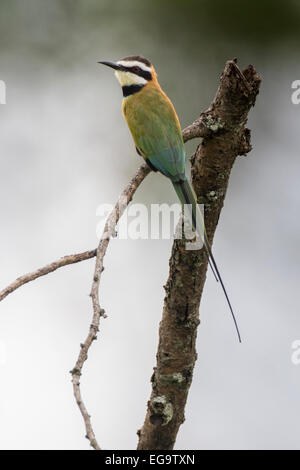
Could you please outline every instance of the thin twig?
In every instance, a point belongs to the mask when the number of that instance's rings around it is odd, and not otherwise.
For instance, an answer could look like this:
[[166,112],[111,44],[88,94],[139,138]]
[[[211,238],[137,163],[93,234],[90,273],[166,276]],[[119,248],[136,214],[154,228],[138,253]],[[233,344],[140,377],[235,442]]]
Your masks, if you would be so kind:
[[106,313],[100,306],[99,295],[99,289],[100,281],[103,269],[103,261],[111,237],[115,232],[116,226],[119,220],[133,196],[138,187],[150,171],[150,169],[144,162],[120,196],[113,210],[108,217],[103,233],[98,246],[93,281],[90,295],[92,299],[93,309],[93,316],[88,335],[85,341],[81,346],[81,349],[75,366],[71,372],[72,376],[73,389],[75,398],[85,423],[86,431],[86,436],[90,441],[90,445],[96,450],[100,450],[100,446],[97,442],[91,423],[91,419],[83,402],[80,389],[80,378],[83,366],[87,358],[89,349],[93,341],[97,338],[96,336],[99,329],[100,318]]
[[84,252],[76,254],[70,255],[65,256],[55,261],[40,268],[33,272],[24,275],[18,278],[1,291],[0,292],[0,302],[8,295],[23,285],[36,279],[40,277],[50,273],[56,270],[61,267],[76,263],[95,257],[97,250],[95,249],[93,250]]

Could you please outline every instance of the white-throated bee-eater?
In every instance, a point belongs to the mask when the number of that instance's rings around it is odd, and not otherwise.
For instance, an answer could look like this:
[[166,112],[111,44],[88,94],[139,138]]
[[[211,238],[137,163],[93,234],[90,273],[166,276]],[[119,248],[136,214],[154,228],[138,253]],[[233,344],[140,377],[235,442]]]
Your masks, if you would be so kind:
[[197,204],[197,199],[194,191],[185,172],[186,155],[179,120],[173,105],[158,83],[156,71],[150,61],[140,56],[128,56],[116,62],[106,61],[98,62],[114,69],[117,78],[122,88],[123,98],[122,111],[131,133],[138,153],[143,157],[152,170],[158,171],[170,179],[182,205],[191,208],[190,214],[193,227],[204,244],[209,260],[210,265],[216,277],[220,282],[232,315],[240,343],[241,339],[237,324],[229,298],[210,247],[205,230],[203,216]]

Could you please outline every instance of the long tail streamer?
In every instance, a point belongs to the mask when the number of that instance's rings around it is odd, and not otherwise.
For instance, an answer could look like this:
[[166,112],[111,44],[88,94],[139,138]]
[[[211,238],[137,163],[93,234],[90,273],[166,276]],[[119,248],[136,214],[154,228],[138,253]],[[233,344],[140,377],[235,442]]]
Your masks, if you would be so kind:
[[193,228],[197,233],[199,237],[202,241],[208,257],[208,262],[216,280],[220,282],[224,294],[232,316],[240,344],[241,342],[241,337],[240,333],[234,312],[221,276],[210,246],[205,229],[203,216],[198,206],[195,193],[189,181],[186,179],[179,182],[173,182],[173,185],[181,203],[189,208],[189,213]]

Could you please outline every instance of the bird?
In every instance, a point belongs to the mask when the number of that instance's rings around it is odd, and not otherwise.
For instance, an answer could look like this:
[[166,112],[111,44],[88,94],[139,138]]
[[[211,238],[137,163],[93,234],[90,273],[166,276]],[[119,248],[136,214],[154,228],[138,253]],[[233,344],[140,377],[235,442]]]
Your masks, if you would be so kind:
[[122,89],[123,94],[122,111],[134,141],[137,153],[144,158],[149,167],[156,172],[160,172],[170,180],[182,205],[188,208],[192,226],[198,235],[205,248],[210,266],[216,279],[220,283],[232,316],[240,343],[241,337],[232,306],[210,246],[205,229],[203,216],[197,204],[197,197],[186,173],[186,156],[180,123],[174,107],[170,99],[162,89],[158,81],[156,70],[149,60],[140,55],[131,55],[117,61],[101,61],[97,62],[115,70],[115,75]]

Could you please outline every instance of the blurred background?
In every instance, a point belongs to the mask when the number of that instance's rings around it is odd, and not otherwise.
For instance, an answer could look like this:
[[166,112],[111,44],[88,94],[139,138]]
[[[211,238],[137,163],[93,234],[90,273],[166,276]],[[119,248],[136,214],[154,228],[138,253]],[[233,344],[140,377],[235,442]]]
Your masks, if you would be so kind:
[[[292,104],[292,82],[300,78],[299,55],[299,2],[196,0],[51,0],[2,0],[0,8],[0,78],[7,86],[7,105],[0,105],[0,138],[1,160],[0,187],[1,222],[0,241],[0,288],[21,275],[65,255],[96,247],[97,206],[102,203],[113,203],[140,163],[121,112],[121,91],[112,71],[96,64],[98,60],[115,60],[131,54],[142,54],[155,64],[161,85],[173,101],[183,128],[193,121],[212,102],[225,61],[237,57],[240,68],[252,63],[264,79],[256,106],[250,113],[248,125],[252,130],[253,152],[236,160],[213,248],[235,309],[244,341],[239,346],[222,292],[209,272],[201,306],[201,323],[197,337],[198,358],[186,409],[186,419],[178,435],[176,449],[299,449],[300,365],[292,364],[292,342],[300,338],[299,299],[299,137],[300,105]],[[19,289],[0,304],[0,449],[88,449],[82,420],[73,397],[69,371],[74,366],[80,343],[85,339],[92,313],[89,295],[94,266],[94,259],[58,271]],[[100,445],[105,449],[135,449],[137,441],[136,432],[144,420],[155,356],[172,240],[113,240],[109,246],[101,288],[101,303],[109,317],[102,321],[98,341],[93,344],[82,378],[82,391]],[[175,192],[163,176],[151,173],[139,189],[134,200],[142,204],[176,202]],[[193,153],[198,141],[187,144],[188,157]]]

